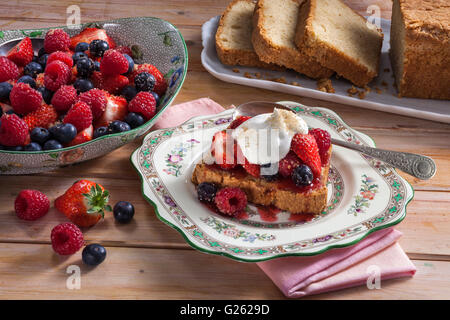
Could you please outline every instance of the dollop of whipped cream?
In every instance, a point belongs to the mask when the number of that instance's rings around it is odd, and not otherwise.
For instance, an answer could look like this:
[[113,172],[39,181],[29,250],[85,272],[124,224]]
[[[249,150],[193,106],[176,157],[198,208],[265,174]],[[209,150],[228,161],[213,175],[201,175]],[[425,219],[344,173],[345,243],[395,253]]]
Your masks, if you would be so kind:
[[264,164],[275,163],[285,157],[289,151],[293,136],[298,133],[304,134],[308,134],[308,126],[304,120],[293,112],[288,110],[274,108],[273,113],[260,114],[251,118],[243,123],[234,130],[232,134],[246,159],[251,163],[263,165]]

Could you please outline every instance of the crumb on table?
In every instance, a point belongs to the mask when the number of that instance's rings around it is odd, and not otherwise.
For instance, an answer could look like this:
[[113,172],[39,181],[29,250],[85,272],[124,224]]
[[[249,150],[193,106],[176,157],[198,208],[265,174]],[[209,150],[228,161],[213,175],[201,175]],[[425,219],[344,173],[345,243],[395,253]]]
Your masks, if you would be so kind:
[[317,81],[317,89],[320,91],[330,93],[335,93],[335,90],[333,86],[332,85],[331,79],[327,78],[323,78],[318,80]]
[[240,70],[236,68],[234,68],[231,70],[235,73],[240,73]]
[[250,78],[253,78],[251,74],[249,72],[245,72],[244,75],[244,77],[252,79]]

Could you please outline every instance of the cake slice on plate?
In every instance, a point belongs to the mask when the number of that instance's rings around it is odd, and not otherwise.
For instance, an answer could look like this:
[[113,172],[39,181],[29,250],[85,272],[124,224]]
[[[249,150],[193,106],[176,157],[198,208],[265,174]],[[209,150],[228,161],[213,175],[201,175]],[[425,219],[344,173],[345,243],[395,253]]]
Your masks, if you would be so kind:
[[354,84],[361,87],[365,86],[378,74],[379,62],[383,39],[383,33],[373,25],[367,22],[366,19],[353,10],[340,0],[307,0],[300,6],[298,21],[296,28],[295,42],[298,48],[310,56],[318,60],[320,64],[335,71],[339,75],[349,80]]
[[[197,164],[193,173],[192,182],[197,185],[198,196],[200,200],[215,204],[222,213],[231,215],[237,213],[228,209],[234,205],[240,204],[242,210],[242,197],[254,204],[265,206],[271,206],[296,214],[307,214],[316,215],[322,213],[327,203],[327,182],[330,165],[331,147],[329,132],[321,129],[315,129],[309,130],[304,120],[291,111],[275,109],[272,114],[264,114],[253,117],[245,117],[237,118],[227,129],[216,133],[212,139],[211,150],[214,161],[207,163],[202,162]],[[274,134],[271,138],[274,153],[258,152],[266,147],[258,134],[268,134]],[[224,198],[222,193],[229,195],[227,206],[228,210],[220,210]],[[214,199],[215,193],[220,194],[221,200]]]

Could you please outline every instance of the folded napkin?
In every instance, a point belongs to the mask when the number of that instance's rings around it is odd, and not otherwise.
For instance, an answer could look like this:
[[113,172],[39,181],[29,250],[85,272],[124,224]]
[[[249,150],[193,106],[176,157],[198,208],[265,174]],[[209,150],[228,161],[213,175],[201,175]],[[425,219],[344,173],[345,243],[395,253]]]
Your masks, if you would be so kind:
[[[369,284],[372,288],[377,286],[377,276],[380,281],[393,278],[413,276],[417,270],[397,242],[403,233],[391,228],[387,228],[373,233],[353,246],[331,250],[315,256],[303,257],[292,257],[280,258],[258,263],[257,264],[272,280],[287,297],[294,298],[356,286]],[[167,109],[157,122],[154,128],[162,128],[176,126],[195,116],[213,114],[223,111],[224,108],[209,98],[203,98],[196,100],[172,106]]]

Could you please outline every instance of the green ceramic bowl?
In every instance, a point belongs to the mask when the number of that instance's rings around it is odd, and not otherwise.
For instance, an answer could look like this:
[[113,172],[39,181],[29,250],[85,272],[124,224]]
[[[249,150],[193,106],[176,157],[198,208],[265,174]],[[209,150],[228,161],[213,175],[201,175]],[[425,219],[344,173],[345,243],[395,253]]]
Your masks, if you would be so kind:
[[[76,146],[52,151],[26,152],[20,152],[0,150],[0,174],[29,174],[52,170],[58,167],[86,161],[106,154],[118,148],[142,135],[148,131],[177,95],[184,81],[187,72],[188,56],[186,45],[181,33],[170,23],[161,19],[152,17],[139,17],[135,18],[126,18],[85,24],[76,29],[69,29],[65,27],[60,27],[72,36],[80,32],[84,27],[94,24],[105,29],[118,45],[138,45],[144,55],[136,63],[150,63],[156,66],[163,74],[168,83],[167,93],[161,98],[157,113],[154,118],[143,125],[130,131],[104,136]],[[39,50],[39,45],[48,30],[53,28],[36,29],[0,31],[0,55],[4,55],[18,40],[26,36],[32,38],[35,51]]]

